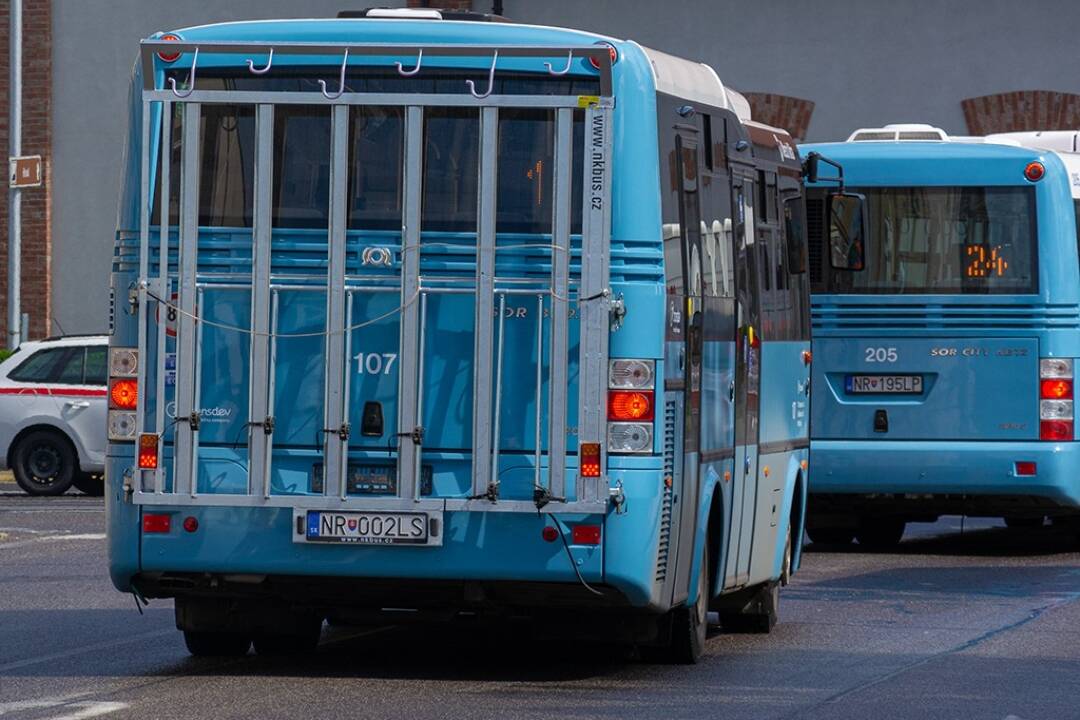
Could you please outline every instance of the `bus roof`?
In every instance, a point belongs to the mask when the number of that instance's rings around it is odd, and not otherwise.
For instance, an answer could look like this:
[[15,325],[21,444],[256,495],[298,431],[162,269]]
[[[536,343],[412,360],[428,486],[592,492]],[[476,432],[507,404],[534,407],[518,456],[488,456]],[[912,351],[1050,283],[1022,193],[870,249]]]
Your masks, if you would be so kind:
[[1064,175],[1065,169],[1057,153],[1036,149],[990,142],[950,141],[885,141],[881,142],[846,142],[800,144],[800,153],[817,152],[843,165],[845,182],[850,185],[896,185],[901,184],[934,186],[963,185],[1021,185],[1027,183],[1023,171],[1030,161],[1040,161],[1046,166],[1048,175],[1056,171]]
[[168,31],[187,42],[245,42],[260,43],[287,42],[421,44],[522,45],[564,46],[609,43],[616,48],[620,61],[635,65],[652,76],[657,91],[720,108],[730,109],[743,121],[751,120],[749,104],[742,95],[724,86],[716,72],[710,66],[641,46],[634,42],[574,29],[522,24],[422,19],[376,18],[337,18],[240,21],[204,25]]

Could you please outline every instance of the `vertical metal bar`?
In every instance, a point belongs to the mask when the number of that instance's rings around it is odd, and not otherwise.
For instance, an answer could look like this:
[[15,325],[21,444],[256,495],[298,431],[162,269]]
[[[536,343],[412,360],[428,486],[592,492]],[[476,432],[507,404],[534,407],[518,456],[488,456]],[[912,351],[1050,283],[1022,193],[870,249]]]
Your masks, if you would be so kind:
[[566,453],[567,391],[568,386],[569,276],[573,152],[573,109],[559,109],[556,115],[553,191],[553,236],[550,317],[549,398],[548,458],[549,472],[548,488],[554,498],[565,498]]
[[[342,395],[343,399],[342,416],[342,425],[349,425],[350,421],[351,389],[351,364],[353,309],[353,291],[348,291],[345,295],[345,321],[343,362],[343,386]],[[347,439],[343,443],[343,450],[340,462],[340,472],[342,477],[340,499],[345,500],[347,496],[348,486],[348,455],[349,445]]]
[[[159,235],[158,239],[159,259],[157,292],[161,294],[160,299],[156,304],[158,315],[157,331],[155,416],[154,431],[161,436],[160,443],[164,442],[165,429],[166,385],[166,364],[168,303],[172,302],[169,277],[170,215],[171,158],[173,109],[172,102],[162,102],[160,143],[161,157],[161,170],[159,180]],[[159,467],[154,471],[154,492],[160,494],[164,488],[164,463],[159,463]]]
[[488,492],[491,481],[491,440],[493,325],[494,302],[496,190],[498,111],[496,107],[485,107],[481,109],[480,128],[479,188],[478,203],[478,238],[476,254],[474,357],[473,456],[472,463],[474,495],[482,495]]
[[[18,188],[8,188],[8,229],[7,348],[15,350],[24,338],[21,334],[21,205],[22,191]],[[9,7],[9,130],[9,157],[19,157],[22,151],[22,39],[22,0],[11,0]],[[147,142],[149,122],[148,113],[149,103],[143,102],[143,154],[144,168],[150,150]],[[144,170],[142,178],[144,208],[149,179],[148,173]]]
[[[137,339],[138,357],[143,361],[147,356],[147,316],[146,307],[148,300],[146,285],[148,281],[149,260],[150,189],[151,183],[150,174],[152,149],[151,140],[151,110],[155,104],[143,101],[142,114],[140,165],[141,172],[139,216],[139,266],[137,282]],[[15,214],[12,218],[9,252],[16,256],[15,262],[17,267],[20,250],[18,219],[19,208],[17,204],[12,208]],[[140,392],[136,409],[136,438],[145,431],[146,398]],[[9,313],[9,336],[17,342],[20,337],[20,317],[18,313],[18,295],[16,295],[14,314]],[[146,362],[140,361],[137,366],[137,382],[139,388],[146,388]],[[145,473],[140,470],[138,474],[137,491],[143,491]],[[14,277],[15,293],[19,292],[19,276]],[[13,7],[21,3],[13,3]]]
[[272,225],[273,149],[274,107],[267,103],[256,106],[256,146],[253,179],[254,185],[252,242],[251,307],[249,362],[250,373],[248,423],[248,494],[253,494],[257,483],[263,485],[268,470],[264,465],[268,460],[266,446],[270,437],[265,424],[270,416],[267,403],[270,320],[270,292]]
[[499,307],[498,338],[494,384],[494,418],[492,438],[491,481],[497,489],[499,483],[499,466],[500,432],[502,385],[502,380],[505,328],[506,297],[505,292],[500,294]]
[[[424,361],[428,295],[422,292],[420,296],[419,323],[418,364],[416,391],[416,411],[417,423],[422,425],[423,417]],[[413,493],[413,499],[417,501],[421,498],[422,490],[422,445],[416,445],[414,454],[413,467],[414,488]]]
[[[205,292],[203,288],[199,288],[197,292],[197,299],[195,307],[195,314],[197,318],[195,326],[195,346],[196,350],[194,371],[195,377],[193,397],[193,413],[201,418],[201,400],[203,357],[203,341],[205,322]],[[199,457],[200,431],[198,427],[191,433],[191,459],[193,472],[190,493],[190,497],[196,497],[198,490],[199,467],[198,462]]]
[[[604,395],[609,329],[609,305],[603,295],[608,289],[608,257],[610,214],[610,111],[606,108],[594,104],[585,111],[586,156],[584,186],[581,280],[579,287],[580,347],[579,370],[579,443],[599,443],[601,450],[601,468],[606,468],[606,423]],[[588,501],[600,498],[600,485],[607,480],[602,473],[595,482],[584,483],[579,474],[578,497]]]
[[183,121],[179,241],[179,264],[177,336],[177,378],[175,392],[176,420],[174,438],[174,492],[180,496],[189,493],[193,486],[193,422],[197,422],[193,407],[195,378],[196,341],[194,325],[198,256],[199,214],[198,204],[201,108],[198,103],[187,103],[183,106]]
[[418,313],[416,302],[420,286],[420,254],[424,116],[420,106],[407,106],[405,114],[404,161],[404,195],[402,225],[402,253],[400,283],[401,290],[400,303],[398,415],[397,423],[398,441],[398,497],[418,497],[419,481],[416,471],[420,447],[409,434],[422,425],[422,418],[419,414],[417,393],[419,360],[417,351]]
[[331,123],[332,129],[330,183],[325,360],[324,453],[325,494],[329,497],[342,497],[344,481],[342,469],[347,437],[344,427],[344,399],[342,394],[344,350],[344,316],[345,294],[347,176],[348,172],[348,126],[349,106],[336,104],[332,108]]
[[543,316],[544,304],[543,294],[538,294],[536,318],[537,324],[536,350],[537,354],[536,363],[536,384],[534,400],[535,408],[534,488],[541,488],[541,480],[542,400],[543,366],[543,326],[544,320]]
[[[271,294],[270,340],[268,370],[267,409],[268,416],[273,418],[275,411],[276,373],[277,345],[277,334],[279,310],[279,293],[275,290]],[[263,497],[269,499],[271,492],[271,486],[272,470],[270,462],[272,455],[272,434],[267,439],[264,448],[264,456],[262,481]]]

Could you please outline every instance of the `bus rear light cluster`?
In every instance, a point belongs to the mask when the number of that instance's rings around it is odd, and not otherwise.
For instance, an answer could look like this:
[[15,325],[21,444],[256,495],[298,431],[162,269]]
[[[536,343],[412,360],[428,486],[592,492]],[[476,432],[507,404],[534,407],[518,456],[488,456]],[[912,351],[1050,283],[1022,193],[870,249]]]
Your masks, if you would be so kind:
[[650,359],[616,359],[609,362],[609,386],[607,402],[607,452],[622,454],[643,454],[652,452],[654,435],[655,403],[655,361]]
[[[179,51],[172,52],[160,51],[156,54],[163,62],[170,63],[174,62],[179,59],[182,53]],[[178,35],[172,34],[165,34],[158,39],[161,41],[174,42],[178,42],[182,40]]]
[[1042,358],[1040,362],[1040,398],[1039,403],[1040,425],[1040,439],[1048,441],[1069,441],[1074,439],[1073,359],[1051,358]]
[[136,437],[138,397],[138,383],[137,378],[139,367],[138,350],[131,348],[117,348],[109,348],[108,368],[109,372],[108,414],[107,419],[108,437],[110,441],[134,441]]
[[156,470],[159,466],[159,436],[156,434],[150,434],[144,433],[139,436],[138,449],[138,468],[141,470]]
[[597,478],[601,476],[601,455],[599,443],[580,443],[579,451],[580,476],[584,478]]

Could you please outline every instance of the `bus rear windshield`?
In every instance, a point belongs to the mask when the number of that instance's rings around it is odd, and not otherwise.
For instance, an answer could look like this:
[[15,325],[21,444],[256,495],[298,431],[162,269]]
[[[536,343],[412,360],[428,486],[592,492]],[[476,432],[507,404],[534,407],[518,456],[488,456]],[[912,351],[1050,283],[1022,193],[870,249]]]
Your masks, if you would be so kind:
[[1037,243],[1034,189],[1026,187],[877,187],[852,189],[866,196],[869,222],[864,269],[855,273],[824,268],[826,293],[883,294],[1021,294],[1037,292]]

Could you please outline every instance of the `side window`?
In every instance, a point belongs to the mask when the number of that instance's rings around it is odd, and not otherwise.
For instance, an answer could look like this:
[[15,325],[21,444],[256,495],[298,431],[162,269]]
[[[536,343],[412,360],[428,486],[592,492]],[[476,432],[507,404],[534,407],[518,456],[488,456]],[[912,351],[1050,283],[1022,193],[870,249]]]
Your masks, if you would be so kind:
[[96,385],[105,386],[107,383],[107,346],[94,346],[86,348],[84,383],[88,385]]
[[51,379],[68,352],[68,348],[52,348],[39,351],[31,355],[21,364],[8,375],[9,379],[21,382],[46,382]]
[[80,347],[70,349],[68,355],[60,362],[59,369],[55,382],[63,384],[82,384],[84,376],[85,354],[85,348]]

